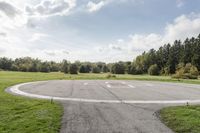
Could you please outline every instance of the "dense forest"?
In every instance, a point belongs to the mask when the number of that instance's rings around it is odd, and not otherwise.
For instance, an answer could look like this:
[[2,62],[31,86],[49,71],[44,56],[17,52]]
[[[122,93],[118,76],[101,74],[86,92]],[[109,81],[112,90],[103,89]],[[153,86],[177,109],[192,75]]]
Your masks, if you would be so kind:
[[143,53],[135,58],[132,62],[122,62],[122,61],[115,63],[109,63],[107,64],[103,62],[95,62],[97,63],[85,62],[76,61],[73,63],[68,62],[70,61],[64,60],[59,63],[52,61],[42,61],[38,59],[34,59],[29,57],[19,58],[14,60],[4,57],[0,58],[0,69],[3,70],[15,71],[32,72],[56,72],[61,71],[61,72],[74,74],[81,73],[99,73],[104,72],[102,73],[110,72],[116,74],[126,74],[124,73],[133,74],[145,74],[149,73],[151,75],[171,75],[176,73],[175,77],[182,74],[186,73],[194,75],[198,75],[200,70],[200,35],[197,37],[187,38],[183,43],[179,40],[175,40],[173,44],[165,44],[158,49],[159,50],[151,49],[148,51]]

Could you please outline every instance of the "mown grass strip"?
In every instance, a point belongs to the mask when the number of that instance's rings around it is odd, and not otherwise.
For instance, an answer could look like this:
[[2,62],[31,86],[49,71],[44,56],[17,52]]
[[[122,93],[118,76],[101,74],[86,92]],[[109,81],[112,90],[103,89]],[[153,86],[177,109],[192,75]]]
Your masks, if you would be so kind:
[[175,132],[178,133],[200,133],[200,106],[181,106],[177,107],[171,107],[165,108],[160,111],[161,118],[164,123]]

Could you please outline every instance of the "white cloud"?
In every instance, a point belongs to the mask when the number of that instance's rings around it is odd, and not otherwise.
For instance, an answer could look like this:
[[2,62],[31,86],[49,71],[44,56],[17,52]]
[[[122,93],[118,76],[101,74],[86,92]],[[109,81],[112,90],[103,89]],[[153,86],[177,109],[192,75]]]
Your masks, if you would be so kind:
[[145,2],[142,0],[102,0],[98,2],[89,1],[86,6],[88,12],[92,13],[98,11],[104,7],[105,6],[112,3],[123,4],[121,3],[130,2],[131,4],[135,3],[133,4],[139,4],[137,3],[142,4]]
[[115,50],[120,51],[123,49],[122,46],[114,44],[109,44],[109,46],[108,46],[111,50]]
[[111,50],[110,52],[114,52],[117,50],[124,52],[124,54],[130,53],[141,54],[141,52],[150,50],[152,48],[157,49],[161,46],[167,43],[172,43],[176,40],[180,40],[184,41],[187,37],[191,38],[192,37],[197,37],[200,32],[200,15],[198,14],[193,13],[189,15],[182,15],[174,19],[173,23],[169,24],[167,24],[165,28],[162,30],[164,30],[164,34],[158,34],[154,33],[146,34],[135,34],[129,35],[129,39],[125,40],[121,39],[117,40],[116,43],[111,44],[106,47],[97,48],[101,51],[100,52]]
[[132,51],[135,52],[140,52],[151,49],[152,48],[158,48],[161,44],[162,46],[163,41],[161,40],[163,39],[162,36],[157,34],[152,33],[148,35],[140,35],[138,34],[130,35],[130,39],[127,44],[128,46],[127,48]]
[[4,52],[5,53],[6,50],[4,48],[0,47],[0,54],[1,56]]
[[91,1],[89,1],[87,5],[87,8],[89,12],[94,12],[100,10],[104,5],[105,7],[106,2],[105,4],[105,1],[100,1],[99,3],[95,3]]
[[56,56],[56,52],[54,51],[44,51],[45,54],[49,56]]
[[7,14],[5,15],[11,18],[13,18],[17,15],[21,13],[21,11],[16,7],[10,3],[4,1],[0,1],[0,11],[4,13],[5,14]]
[[43,50],[44,53],[49,56],[54,57],[52,56],[56,57],[54,56],[62,57],[63,55],[63,57],[70,54],[69,53],[69,52],[65,50],[62,50],[59,49],[55,50]]
[[42,2],[37,5],[33,6],[29,5],[28,4],[25,8],[26,13],[30,16],[47,17],[57,15],[66,15],[70,13],[68,12],[76,6],[76,0],[43,0]]
[[26,23],[26,18],[23,14],[21,10],[19,9],[14,5],[5,1],[0,1],[0,21],[4,23],[1,23],[0,28],[1,32],[3,30],[5,31],[9,29],[14,29],[23,25]]
[[4,32],[1,32],[0,35],[0,37],[6,37],[8,35]]
[[41,38],[48,37],[48,35],[47,34],[39,33],[34,33],[30,39],[29,38],[29,42],[34,42],[40,40]]
[[193,13],[189,15],[182,15],[176,18],[172,24],[168,24],[165,29],[165,33],[164,38],[165,41],[169,41],[171,42],[176,39],[180,39],[182,40],[188,37],[190,37],[197,36],[200,32],[200,14],[197,14]]

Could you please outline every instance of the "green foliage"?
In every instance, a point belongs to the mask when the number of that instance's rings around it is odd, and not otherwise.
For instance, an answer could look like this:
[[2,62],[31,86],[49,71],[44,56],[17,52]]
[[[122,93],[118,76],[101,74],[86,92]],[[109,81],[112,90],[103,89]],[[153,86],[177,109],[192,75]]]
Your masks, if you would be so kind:
[[63,60],[61,66],[61,70],[62,72],[67,73],[69,72],[69,65],[70,65],[68,61],[67,60]]
[[4,70],[10,70],[12,66],[13,61],[11,59],[4,57],[5,58],[0,58],[0,68]]
[[92,72],[95,73],[100,73],[101,71],[101,70],[98,66],[94,66],[96,67],[93,67]]
[[193,66],[190,68],[190,74],[196,76],[200,75],[199,74],[197,67]]
[[50,72],[50,67],[48,63],[47,62],[43,62],[42,64],[41,62],[40,71],[41,72],[46,72],[46,73]]
[[90,66],[88,65],[81,65],[79,71],[81,73],[89,73],[90,71]]
[[73,63],[75,64],[71,64],[69,68],[69,73],[72,74],[78,74],[78,68],[77,64]]
[[153,64],[155,65],[151,65],[148,70],[148,74],[151,75],[159,75],[160,74],[159,70],[160,71],[157,65],[158,64]]
[[117,62],[119,63],[114,63],[112,66],[112,71],[111,69],[112,73],[117,74],[125,74],[125,64],[124,66],[123,62]]
[[102,72],[106,73],[109,72],[109,69],[107,65],[104,65],[102,69]]
[[107,80],[108,79],[112,78],[116,78],[116,75],[110,73],[106,75]]
[[177,68],[176,74],[171,77],[179,79],[181,78],[184,79],[198,79],[199,72],[198,72],[197,68],[190,63],[187,63],[184,67],[184,63],[183,65],[182,63],[178,65]]
[[85,66],[83,65],[81,65],[79,71],[81,73],[87,73],[85,69]]
[[[166,75],[174,74],[177,70],[177,65],[183,62],[184,64],[188,64],[188,68],[189,67],[192,65],[196,67],[198,71],[199,69],[200,71],[200,35],[196,38],[192,37],[191,39],[186,39],[183,43],[179,40],[175,40],[173,44],[165,44],[165,45],[161,47],[156,51],[153,49],[152,49],[147,52],[142,53],[142,55],[137,56],[135,61],[132,63],[135,65],[135,69],[142,73],[147,73],[147,71],[151,65],[157,64],[157,65],[160,71],[161,69],[161,74]],[[132,73],[134,72],[130,72],[130,68],[128,73]],[[187,65],[185,71],[187,71]],[[187,73],[191,73],[189,72],[184,72]],[[191,78],[194,78],[192,75]]]

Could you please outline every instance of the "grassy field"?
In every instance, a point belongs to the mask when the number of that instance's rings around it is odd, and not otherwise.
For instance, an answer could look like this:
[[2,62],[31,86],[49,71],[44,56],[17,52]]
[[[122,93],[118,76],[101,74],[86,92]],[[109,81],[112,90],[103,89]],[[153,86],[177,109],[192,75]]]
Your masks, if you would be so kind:
[[160,115],[161,113],[161,118],[167,126],[171,128],[174,131],[178,133],[200,133],[200,106],[181,106],[179,107],[169,107],[162,110],[161,109]]
[[55,74],[27,73],[4,72],[0,72],[0,133],[55,133],[59,132],[60,124],[61,117],[63,109],[62,108],[58,103],[53,103],[52,105],[49,101],[39,100],[35,100],[13,96],[4,92],[4,89],[12,85],[23,82],[27,82],[31,81],[42,80],[56,79],[63,78],[63,75]]
[[[61,118],[63,110],[59,103],[55,103],[51,104],[50,101],[42,100],[38,100],[20,97],[15,96],[5,93],[5,88],[20,83],[33,81],[58,79],[62,80],[67,79],[67,80],[92,79],[100,79],[98,80],[108,79],[107,76],[109,74],[86,74],[72,75],[60,73],[38,73],[10,72],[0,71],[0,133],[54,133],[59,132]],[[138,75],[116,75],[116,77],[108,78],[115,80],[121,79],[126,80],[150,80],[155,81],[176,82],[180,82],[200,84],[200,80],[183,80],[177,81],[179,80],[172,79],[168,76],[160,76]],[[163,111],[163,115],[167,115],[167,111]],[[184,112],[184,109],[181,111]],[[165,118],[167,117],[162,117]],[[166,120],[168,119],[163,119]]]

